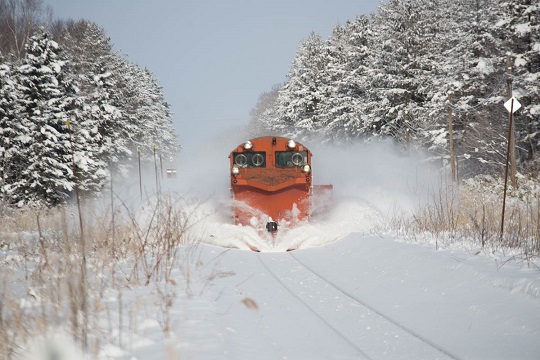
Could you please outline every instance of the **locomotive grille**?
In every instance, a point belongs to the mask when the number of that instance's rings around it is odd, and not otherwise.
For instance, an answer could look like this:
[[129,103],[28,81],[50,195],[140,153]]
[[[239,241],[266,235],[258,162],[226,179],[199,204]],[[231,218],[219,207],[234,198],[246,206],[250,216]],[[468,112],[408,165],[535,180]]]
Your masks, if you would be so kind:
[[247,180],[254,181],[267,185],[272,186],[277,185],[290,180],[297,178],[299,174],[295,171],[291,171],[291,169],[284,170],[280,169],[250,169],[243,174],[243,178]]

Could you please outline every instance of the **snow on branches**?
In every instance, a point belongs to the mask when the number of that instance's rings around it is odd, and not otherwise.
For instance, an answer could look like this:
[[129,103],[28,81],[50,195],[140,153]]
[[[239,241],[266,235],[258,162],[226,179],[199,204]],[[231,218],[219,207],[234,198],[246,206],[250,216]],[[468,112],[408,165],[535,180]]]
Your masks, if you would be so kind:
[[0,142],[0,202],[13,206],[52,206],[63,203],[71,197],[75,186],[84,193],[99,193],[108,182],[111,172],[123,169],[140,147],[152,148],[157,145],[164,155],[175,154],[178,146],[172,125],[171,114],[160,87],[150,72],[127,62],[112,51],[112,46],[101,28],[92,23],[83,20],[68,24],[54,41],[46,30],[40,29],[28,40],[24,57],[20,60],[4,61],[0,58]]
[[289,136],[322,138],[327,141],[344,140],[353,141],[358,138],[391,137],[399,142],[425,146],[445,159],[449,151],[447,118],[452,110],[454,143],[462,175],[498,171],[504,162],[507,114],[502,105],[507,97],[507,57],[513,59],[514,94],[525,105],[515,116],[518,157],[522,163],[533,159],[540,149],[540,122],[538,106],[540,102],[540,6],[529,0],[473,0],[389,0],[379,7],[379,13],[371,17],[360,16],[336,28],[327,41],[312,33],[299,48],[288,75],[288,80],[280,90],[277,99],[265,112],[264,122],[273,130]]

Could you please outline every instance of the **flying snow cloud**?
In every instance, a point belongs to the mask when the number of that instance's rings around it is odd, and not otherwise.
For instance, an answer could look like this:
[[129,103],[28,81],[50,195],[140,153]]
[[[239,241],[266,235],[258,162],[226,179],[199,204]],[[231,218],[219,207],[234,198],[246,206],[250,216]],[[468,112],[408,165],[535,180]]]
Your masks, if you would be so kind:
[[[323,245],[340,239],[351,233],[372,233],[385,226],[385,220],[395,215],[407,214],[430,199],[437,192],[441,182],[441,173],[429,161],[425,154],[401,148],[391,141],[375,141],[352,144],[342,143],[324,144],[320,141],[301,142],[313,152],[313,185],[332,184],[334,189],[330,198],[314,195],[313,215],[310,222],[290,229],[281,228],[274,236],[261,230],[234,225],[229,180],[230,173],[228,156],[235,147],[245,141],[241,132],[209,138],[207,142],[183,149],[175,162],[163,162],[163,173],[167,168],[176,168],[176,176],[157,175],[155,170],[162,166],[159,162],[148,164],[142,168],[141,182],[136,171],[130,180],[115,188],[115,193],[127,203],[147,208],[144,204],[155,197],[157,186],[162,194],[169,193],[182,199],[178,204],[189,214],[191,221],[195,223],[193,237],[201,241],[219,246],[246,249],[254,247],[263,251],[281,251]],[[324,211],[320,211],[319,204],[325,205]],[[140,187],[144,193],[140,197]]]
[[232,205],[229,190],[229,152],[245,139],[233,139],[223,137],[221,141],[214,141],[210,147],[206,146],[186,152],[179,162],[177,179],[169,184],[176,191],[196,197],[201,201],[200,211],[204,220],[196,228],[201,241],[221,246],[247,249],[252,246],[264,251],[281,251],[321,245],[338,240],[352,232],[371,233],[387,216],[397,213],[407,213],[426,201],[439,188],[440,174],[427,160],[427,156],[417,152],[403,150],[390,141],[370,142],[358,144],[340,144],[302,143],[313,152],[313,179],[315,185],[333,184],[333,199],[323,199],[325,204],[332,203],[331,207],[325,212],[314,215],[311,222],[285,231],[279,231],[275,237],[233,224]]
[[323,199],[322,203],[331,203],[330,209],[313,217],[311,223],[297,227],[282,235],[274,247],[278,251],[290,248],[298,249],[322,245],[339,240],[351,233],[370,234],[384,227],[386,219],[395,214],[408,213],[418,206],[426,202],[438,188],[440,183],[440,172],[427,160],[427,156],[419,152],[405,151],[391,141],[381,141],[352,144],[328,144],[311,146],[313,154],[313,170],[314,184],[333,184],[332,199]]
[[397,211],[406,212],[425,202],[440,186],[441,174],[428,160],[427,156],[418,151],[404,150],[391,141],[375,141],[355,144],[333,144],[317,146],[312,149],[313,155],[314,182],[320,184],[330,183],[334,185],[334,200],[338,202],[349,201],[356,201],[370,204],[376,210],[385,216],[391,211]]

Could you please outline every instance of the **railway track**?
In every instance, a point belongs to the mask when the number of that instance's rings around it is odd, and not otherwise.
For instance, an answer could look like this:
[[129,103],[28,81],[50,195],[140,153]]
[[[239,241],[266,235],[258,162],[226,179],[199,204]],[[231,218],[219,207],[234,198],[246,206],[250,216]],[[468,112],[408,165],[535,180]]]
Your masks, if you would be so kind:
[[289,293],[297,300],[337,336],[351,347],[361,359],[401,359],[405,358],[418,359],[459,359],[459,357],[389,316],[328,279],[322,276],[307,266],[296,256],[292,253],[275,255],[267,253],[258,254],[258,259],[271,276]]

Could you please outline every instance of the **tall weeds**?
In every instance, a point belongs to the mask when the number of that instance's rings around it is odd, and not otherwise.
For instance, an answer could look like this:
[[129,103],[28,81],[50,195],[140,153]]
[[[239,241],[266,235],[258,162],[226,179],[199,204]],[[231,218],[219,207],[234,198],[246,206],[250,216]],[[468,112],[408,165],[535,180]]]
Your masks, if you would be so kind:
[[[68,333],[89,354],[96,356],[104,334],[110,333],[112,328],[117,328],[118,343],[122,342],[121,329],[131,323],[132,319],[122,319],[129,313],[122,310],[122,290],[139,284],[148,285],[154,282],[177,283],[171,279],[172,270],[182,268],[184,259],[179,255],[180,249],[198,246],[189,229],[196,222],[194,214],[198,205],[183,198],[164,195],[157,199],[144,204],[135,211],[124,204],[115,209],[89,204],[83,207],[80,217],[75,207],[60,207],[47,211],[30,210],[22,212],[2,212],[0,237],[0,359],[20,358],[25,352],[30,338],[52,332],[59,328]],[[120,319],[114,319],[114,325],[102,323],[99,315],[107,310],[106,293],[112,290],[117,291]],[[174,299],[173,292],[161,290],[164,298],[163,331],[169,332],[169,318],[166,313],[170,308]],[[84,222],[85,247],[81,247],[79,219]]]
[[519,252],[520,257],[527,260],[540,256],[540,199],[539,184],[535,181],[523,179],[521,189],[511,189],[508,195],[504,230],[501,234],[502,196],[502,181],[488,177],[481,177],[473,180],[466,181],[459,185],[451,184],[440,188],[438,192],[432,194],[430,201],[416,207],[411,214],[393,214],[389,223],[391,228],[399,234],[410,238],[417,239],[424,237],[435,238],[437,247],[442,243],[449,244],[459,242],[471,244],[482,249],[492,251],[510,249],[514,252]]

